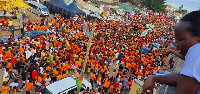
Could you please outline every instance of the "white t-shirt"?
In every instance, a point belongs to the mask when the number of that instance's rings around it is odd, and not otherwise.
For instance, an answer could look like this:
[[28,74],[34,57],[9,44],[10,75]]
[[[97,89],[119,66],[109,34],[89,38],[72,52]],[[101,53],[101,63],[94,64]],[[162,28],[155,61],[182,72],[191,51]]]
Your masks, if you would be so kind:
[[10,85],[13,90],[14,86],[18,87],[18,83],[12,82]]
[[180,73],[181,74],[194,78],[199,82],[200,82],[200,75],[199,71],[200,71],[199,69],[200,65],[200,43],[198,43],[196,44],[189,48],[189,49],[185,57],[185,62],[182,69]]
[[26,52],[25,50],[26,55],[26,59],[30,58],[31,54],[32,54],[31,51],[27,50]]

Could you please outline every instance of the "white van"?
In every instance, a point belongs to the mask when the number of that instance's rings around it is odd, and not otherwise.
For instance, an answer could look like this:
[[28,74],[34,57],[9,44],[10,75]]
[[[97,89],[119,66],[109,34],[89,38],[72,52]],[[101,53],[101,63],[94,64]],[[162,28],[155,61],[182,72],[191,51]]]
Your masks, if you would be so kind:
[[31,7],[33,8],[28,10],[31,11],[33,13],[34,13],[39,16],[49,16],[49,11],[46,6],[43,5],[37,2],[33,1],[27,1],[27,4]]
[[[76,82],[75,78],[69,77],[65,77],[67,78],[62,79],[51,84],[50,84],[43,89],[40,93],[41,94],[72,94],[72,92],[76,91],[77,85],[76,87]],[[89,87],[89,89],[92,89],[92,86],[91,85],[87,80],[83,79],[82,90],[88,89],[86,88]]]

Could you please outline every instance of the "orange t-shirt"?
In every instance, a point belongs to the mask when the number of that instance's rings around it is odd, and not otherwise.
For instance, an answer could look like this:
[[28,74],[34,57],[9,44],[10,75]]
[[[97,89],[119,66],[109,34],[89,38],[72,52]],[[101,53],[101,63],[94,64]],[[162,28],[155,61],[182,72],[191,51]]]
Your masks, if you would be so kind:
[[4,55],[2,57],[2,62],[6,62],[7,60],[6,61],[7,57],[8,56]]
[[94,80],[95,78],[95,74],[91,73],[91,79]]
[[8,67],[9,71],[12,71],[12,63],[10,62],[8,62]]
[[26,82],[25,84],[26,86],[26,91],[28,91],[32,89],[33,87],[33,83]]
[[104,87],[109,88],[107,87],[111,84],[110,83],[109,81],[106,81],[103,86]]
[[100,82],[101,82],[102,78],[99,74],[97,81]]
[[47,76],[47,73],[43,73],[43,80],[45,80]]
[[40,76],[36,76],[36,78],[35,78],[38,83],[41,83],[42,82],[42,78]]

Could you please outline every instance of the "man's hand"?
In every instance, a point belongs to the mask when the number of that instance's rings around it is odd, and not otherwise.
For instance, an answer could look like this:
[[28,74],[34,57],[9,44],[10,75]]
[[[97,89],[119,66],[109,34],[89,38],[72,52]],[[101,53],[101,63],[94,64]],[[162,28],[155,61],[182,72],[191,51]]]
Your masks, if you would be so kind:
[[182,59],[185,59],[184,56],[183,56],[179,53],[179,49],[178,51],[175,47],[168,47],[165,52],[166,52],[166,55],[169,55],[171,53]]
[[154,83],[154,79],[153,76],[149,76],[145,82],[142,88],[143,88],[143,94],[153,94]]

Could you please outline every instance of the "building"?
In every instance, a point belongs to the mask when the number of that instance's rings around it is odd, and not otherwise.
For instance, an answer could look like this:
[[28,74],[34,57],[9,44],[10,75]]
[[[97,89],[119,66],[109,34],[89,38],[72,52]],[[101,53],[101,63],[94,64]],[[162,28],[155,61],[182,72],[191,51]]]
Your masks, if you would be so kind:
[[166,11],[170,12],[174,12],[178,9],[176,7],[175,9],[172,5],[168,5],[167,3],[166,7]]

